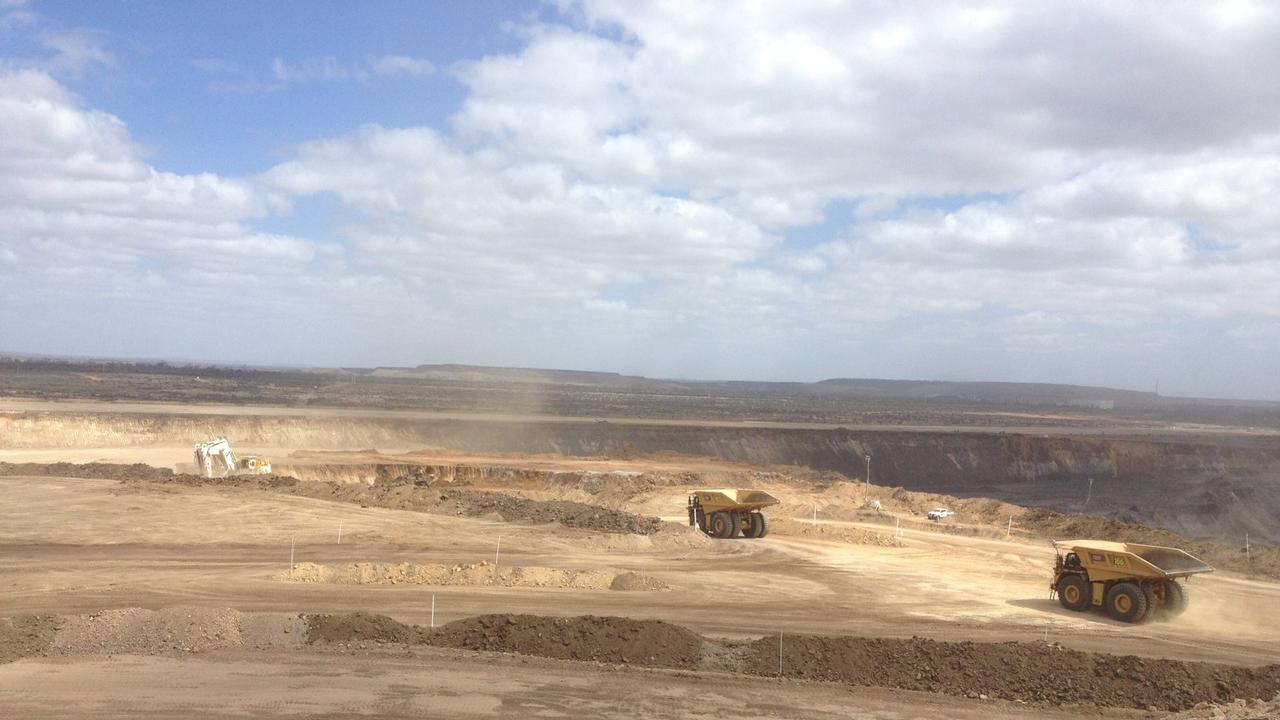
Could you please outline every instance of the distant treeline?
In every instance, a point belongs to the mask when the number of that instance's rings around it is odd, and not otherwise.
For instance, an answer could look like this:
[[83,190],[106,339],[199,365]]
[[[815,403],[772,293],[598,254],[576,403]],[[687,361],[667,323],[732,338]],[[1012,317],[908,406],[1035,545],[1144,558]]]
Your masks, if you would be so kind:
[[171,363],[164,361],[130,361],[10,357],[0,357],[0,371],[61,373],[124,374],[138,374],[231,379],[241,381],[277,384],[314,384],[318,375],[324,373],[282,369],[250,368],[204,364]]

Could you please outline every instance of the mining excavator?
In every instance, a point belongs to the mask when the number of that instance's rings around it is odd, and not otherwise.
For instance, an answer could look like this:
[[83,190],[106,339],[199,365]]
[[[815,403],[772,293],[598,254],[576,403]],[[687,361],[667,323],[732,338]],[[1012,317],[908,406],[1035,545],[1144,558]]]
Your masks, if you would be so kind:
[[1175,548],[1098,540],[1069,540],[1054,542],[1057,557],[1051,590],[1065,609],[1082,612],[1097,607],[1104,608],[1110,617],[1121,622],[1139,623],[1159,612],[1175,617],[1187,607],[1187,594],[1182,582],[1196,574],[1213,571],[1210,566],[1186,552]]
[[250,474],[271,474],[271,464],[267,458],[254,455],[247,455],[238,459],[226,437],[220,437],[199,443],[194,446],[195,464],[208,478]]

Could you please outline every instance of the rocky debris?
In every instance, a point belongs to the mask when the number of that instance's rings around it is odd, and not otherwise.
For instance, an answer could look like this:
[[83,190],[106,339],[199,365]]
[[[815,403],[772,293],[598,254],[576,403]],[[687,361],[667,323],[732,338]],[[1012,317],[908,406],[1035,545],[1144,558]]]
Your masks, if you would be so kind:
[[450,490],[439,494],[439,502],[459,508],[457,513],[474,517],[495,513],[508,522],[559,523],[563,526],[609,533],[651,535],[659,531],[663,523],[659,519],[577,502],[556,500],[534,500],[498,492],[471,490]]
[[179,607],[154,610],[138,608],[112,609],[86,615],[68,616],[20,616],[0,619],[0,662],[8,662],[22,657],[39,654],[65,656],[130,654],[149,655],[165,655],[198,652],[226,647],[291,648],[302,646],[303,625],[301,615],[273,613],[244,614],[229,608]]
[[57,620],[56,616],[25,615],[8,618],[0,618],[0,664],[11,662],[28,656],[41,654],[47,650],[53,642]]
[[[572,570],[532,566],[497,566],[486,561],[481,563],[452,565],[403,563],[389,564],[364,562],[338,566],[329,566],[303,562],[276,577],[280,580],[309,583],[361,584],[418,584],[448,586],[469,586],[634,590],[654,590],[667,588],[661,581],[634,573],[619,573],[613,570]],[[636,576],[631,579],[618,580],[625,576]]]
[[[884,639],[849,637],[786,636],[782,644],[783,674],[788,677],[972,696],[981,695],[1015,701],[1058,704],[1091,703],[1099,706],[1185,710],[1199,703],[1270,697],[1280,691],[1280,664],[1254,668],[1081,652],[1041,643],[942,642],[924,638]],[[743,670],[749,674],[778,675],[779,639],[774,636],[757,640]]]
[[61,618],[50,653],[68,655],[121,654],[166,654],[178,652],[194,652],[242,645],[241,613],[229,608],[173,607],[155,611],[139,608],[113,609],[87,615]]
[[900,547],[904,544],[893,533],[892,528],[885,532],[878,532],[846,525],[830,524],[814,524],[788,518],[770,518],[770,532],[780,535],[803,537],[854,544],[887,547]]
[[166,477],[151,479],[169,483],[198,487],[206,487],[221,488],[228,487],[275,490],[295,488],[305,483],[291,476],[274,474],[266,475],[236,475],[210,478],[201,475],[182,473],[174,473]]
[[497,518],[503,521],[538,524],[559,522],[563,526],[605,533],[651,535],[659,532],[665,524],[660,519],[578,502],[555,500],[534,500],[500,492],[420,485],[414,479],[402,480],[402,476],[369,484],[326,481],[301,481],[292,477],[276,475],[214,478],[180,474],[162,478],[166,482],[203,487],[234,487],[270,490],[308,497],[356,503],[364,507],[379,507],[478,518]]
[[449,623],[431,632],[428,638],[431,645],[465,649],[514,653],[562,659],[655,667],[692,669],[698,667],[703,641],[699,635],[683,627],[660,621],[594,616],[556,618],[528,615],[499,614],[475,617]]
[[1280,720],[1280,693],[1269,702],[1258,700],[1238,700],[1228,703],[1214,703],[1202,702],[1183,712],[1169,716],[1166,720]]
[[499,614],[478,616],[449,623],[433,630],[401,623],[387,616],[359,612],[347,614],[308,616],[306,642],[357,645],[368,642],[418,644],[478,651],[501,652],[561,659],[656,667],[693,669],[698,666],[702,651],[703,638],[685,628],[660,621],[650,621],[616,617],[585,616],[558,618],[528,615]]
[[669,589],[669,585],[659,579],[636,572],[624,572],[614,577],[609,587],[610,590],[619,591],[655,591]]

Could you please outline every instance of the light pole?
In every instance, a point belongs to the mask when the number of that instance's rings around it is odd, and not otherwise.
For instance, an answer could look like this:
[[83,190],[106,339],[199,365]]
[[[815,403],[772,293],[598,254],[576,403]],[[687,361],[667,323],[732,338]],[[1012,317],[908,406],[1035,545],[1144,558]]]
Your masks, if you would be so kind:
[[869,495],[871,455],[866,453],[865,457],[866,463],[866,478],[865,482],[866,486],[866,490]]

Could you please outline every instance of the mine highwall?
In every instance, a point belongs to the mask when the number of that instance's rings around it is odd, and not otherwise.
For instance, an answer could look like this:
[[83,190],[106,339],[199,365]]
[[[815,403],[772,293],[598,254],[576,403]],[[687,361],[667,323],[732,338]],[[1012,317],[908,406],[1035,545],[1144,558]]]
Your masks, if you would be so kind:
[[0,414],[0,448],[101,448],[190,443],[226,434],[239,448],[282,447],[324,450],[450,448],[468,452],[553,453],[575,456],[611,456],[662,451],[715,457],[757,465],[798,466],[839,472],[851,479],[863,479],[869,454],[873,483],[962,496],[989,496],[1016,503],[1118,516],[1159,525],[1195,537],[1242,538],[1246,531],[1258,542],[1280,543],[1280,448],[1271,440],[1236,441],[1206,437],[1192,440],[950,431],[877,431],[620,423],[603,421],[527,422],[481,420],[257,416],[20,412]]

